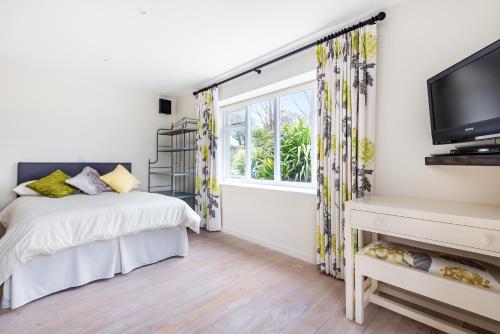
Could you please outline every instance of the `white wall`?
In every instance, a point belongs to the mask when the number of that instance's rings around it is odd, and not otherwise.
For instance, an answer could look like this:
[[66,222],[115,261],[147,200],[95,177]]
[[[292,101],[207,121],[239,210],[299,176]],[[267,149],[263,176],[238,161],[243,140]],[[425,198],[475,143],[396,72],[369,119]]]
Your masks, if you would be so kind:
[[[379,38],[377,80],[377,144],[375,186],[377,194],[387,194],[486,203],[500,203],[500,167],[424,166],[424,157],[434,152],[447,151],[449,147],[436,147],[432,145],[426,90],[426,79],[494,41],[500,37],[500,0],[468,0],[409,0],[386,10],[387,18],[379,26]],[[309,261],[315,262],[316,214],[315,195],[230,186],[222,186],[223,230],[230,233]],[[220,88],[221,98],[225,98],[314,69],[314,50],[310,51],[264,69],[260,76],[250,75]],[[179,99],[179,113],[186,114],[194,112],[194,100],[191,94]]]
[[424,166],[424,157],[435,152],[447,152],[449,147],[432,146],[426,86],[426,80],[430,77],[500,38],[500,21],[497,16],[500,11],[500,0],[442,0],[438,1],[426,0],[411,0],[387,10],[387,19],[380,25],[379,34],[377,93],[377,142],[375,187],[378,193],[484,203],[500,203],[500,167],[440,166]]
[[117,161],[132,162],[133,173],[143,182],[141,187],[147,187],[147,167],[148,157],[154,159],[156,128],[170,124],[172,116],[158,115],[158,96],[114,83],[73,75],[52,72],[10,64],[0,63],[0,209],[15,197],[11,191],[16,182],[16,163],[22,161],[76,162],[80,161],[97,162],[110,162]]
[[316,213],[316,194],[311,194],[252,187],[245,187],[229,185],[222,185],[222,208],[223,232],[228,233],[247,240],[301,259],[310,262],[315,262],[316,247],[315,238],[316,225],[315,221]]

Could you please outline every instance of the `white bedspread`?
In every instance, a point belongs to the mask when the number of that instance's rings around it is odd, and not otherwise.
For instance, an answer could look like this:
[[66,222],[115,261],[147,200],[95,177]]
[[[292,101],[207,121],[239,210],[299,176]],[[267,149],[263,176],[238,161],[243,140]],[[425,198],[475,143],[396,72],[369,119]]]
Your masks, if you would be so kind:
[[184,202],[178,199],[161,195],[138,191],[133,191],[125,195],[109,192],[93,196],[78,194],[56,199],[34,196],[21,197],[15,200],[0,213],[0,222],[7,227],[7,231],[0,241],[0,284],[4,282],[23,264],[35,256],[43,254],[52,254],[68,248],[85,244],[98,240],[108,240],[149,230],[181,226],[199,232],[200,217]]

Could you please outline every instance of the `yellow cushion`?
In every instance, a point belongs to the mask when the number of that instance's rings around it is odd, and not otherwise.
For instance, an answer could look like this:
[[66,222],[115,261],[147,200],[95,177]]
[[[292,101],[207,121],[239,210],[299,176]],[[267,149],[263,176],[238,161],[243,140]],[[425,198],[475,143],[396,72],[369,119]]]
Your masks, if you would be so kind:
[[121,165],[118,165],[113,171],[107,174],[100,177],[100,179],[110,186],[112,189],[121,194],[126,194],[141,182],[135,177],[125,168]]

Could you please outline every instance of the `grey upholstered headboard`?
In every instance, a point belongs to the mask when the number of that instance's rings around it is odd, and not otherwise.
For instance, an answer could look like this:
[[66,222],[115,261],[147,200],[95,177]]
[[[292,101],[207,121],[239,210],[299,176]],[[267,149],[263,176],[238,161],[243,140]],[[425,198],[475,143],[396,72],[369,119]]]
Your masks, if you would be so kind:
[[48,175],[54,171],[59,169],[70,176],[74,176],[81,172],[84,167],[89,166],[93,168],[102,175],[111,172],[119,163],[131,173],[131,163],[122,163],[118,162],[106,163],[79,162],[63,163],[53,162],[49,163],[41,162],[18,162],[17,179],[17,183],[18,185],[25,182],[39,179]]

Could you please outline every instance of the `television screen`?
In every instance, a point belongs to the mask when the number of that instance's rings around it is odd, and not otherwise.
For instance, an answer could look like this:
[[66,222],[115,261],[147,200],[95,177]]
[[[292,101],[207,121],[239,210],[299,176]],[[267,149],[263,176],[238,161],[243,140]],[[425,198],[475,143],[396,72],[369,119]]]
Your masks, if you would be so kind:
[[481,136],[496,135],[500,136],[500,40],[428,80],[429,103],[431,114],[431,123],[434,143],[438,144],[474,140]]

